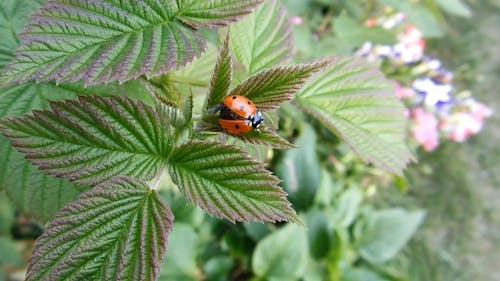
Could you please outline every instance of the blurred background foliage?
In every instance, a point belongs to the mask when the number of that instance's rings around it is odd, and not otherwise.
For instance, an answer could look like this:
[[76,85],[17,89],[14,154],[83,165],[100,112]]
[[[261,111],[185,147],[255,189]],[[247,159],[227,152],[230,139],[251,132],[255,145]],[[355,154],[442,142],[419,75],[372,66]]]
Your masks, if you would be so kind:
[[[496,143],[500,138],[500,118],[497,114],[488,119],[484,131],[463,143],[443,142],[436,150],[429,152],[414,146],[418,162],[411,165],[403,178],[395,177],[364,164],[335,136],[311,118],[286,105],[279,109],[281,134],[294,142],[300,148],[267,153],[270,167],[280,177],[292,203],[307,227],[289,224],[230,223],[210,217],[184,200],[168,181],[163,183],[162,195],[169,203],[175,215],[175,225],[169,240],[167,255],[160,277],[160,281],[217,280],[281,280],[404,281],[496,280],[500,274],[500,173],[500,149]],[[385,14],[388,8],[404,13],[408,21],[419,29],[426,40],[426,53],[438,58],[454,75],[455,87],[469,91],[496,112],[500,111],[500,101],[495,92],[500,86],[500,54],[497,49],[500,42],[500,2],[493,0],[359,0],[355,1],[333,0],[282,0],[290,16],[294,29],[296,53],[293,60],[302,61],[330,55],[352,55],[363,43],[394,44],[398,40],[396,32],[379,27],[367,27],[366,20]],[[16,210],[4,193],[0,194],[0,280],[22,280],[34,238],[40,234],[44,227]],[[197,69],[211,71],[211,65]]]

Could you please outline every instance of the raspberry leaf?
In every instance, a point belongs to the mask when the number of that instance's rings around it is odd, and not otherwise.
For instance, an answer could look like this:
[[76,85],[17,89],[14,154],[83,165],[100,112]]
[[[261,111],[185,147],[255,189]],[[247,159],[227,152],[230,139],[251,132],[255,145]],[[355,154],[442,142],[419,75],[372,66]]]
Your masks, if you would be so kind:
[[249,78],[231,91],[231,95],[236,94],[245,96],[254,102],[254,103],[261,111],[268,111],[276,108],[284,102],[292,100],[295,93],[298,92],[312,74],[323,69],[328,66],[331,61],[330,59],[325,59],[309,64],[301,64],[292,66],[278,67],[263,71]]
[[225,26],[252,12],[253,8],[254,8],[261,4],[265,0],[206,0],[202,1],[192,0],[185,0],[181,1],[177,1],[181,3],[179,15],[178,17],[184,22],[192,26],[211,27],[216,27]]
[[405,144],[406,128],[406,119],[404,115],[404,105],[394,96],[392,84],[384,78],[383,74],[367,64],[350,59],[339,58],[325,71],[310,81],[296,96],[295,105],[316,118],[332,131],[342,137],[353,150],[365,161],[390,172],[400,174],[412,157]]
[[245,66],[247,71],[247,75],[252,75],[266,69],[286,61],[292,56],[294,43],[291,25],[288,21],[286,13],[280,1],[274,0],[268,0],[251,14],[235,24],[231,25],[231,43],[232,49],[235,55],[235,60]]
[[37,240],[27,273],[26,281],[50,280],[157,280],[160,266],[164,258],[167,245],[167,237],[171,230],[173,216],[170,210],[161,199],[157,193],[142,183],[132,179],[123,177],[118,177],[82,194],[79,199],[63,208],[48,226],[44,234]]
[[20,35],[21,45],[17,50],[15,59],[8,65],[1,80],[1,84],[22,83],[30,80],[43,81],[69,82],[83,80],[87,86],[115,81],[123,82],[144,75],[148,77],[157,76],[171,70],[175,70],[185,65],[201,54],[206,49],[206,43],[194,26],[198,25],[211,27],[225,25],[235,21],[252,10],[261,1],[257,0],[214,0],[208,1],[174,0],[147,0],[125,1],[103,0],[88,1],[50,0],[32,16],[31,21]]
[[26,154],[26,159],[46,173],[69,179],[79,184],[96,185],[118,175],[132,176],[142,180],[148,180],[155,176],[163,168],[172,147],[168,126],[168,119],[163,112],[156,111],[151,107],[141,102],[118,96],[105,98],[94,96],[83,96],[76,100],[68,100],[61,102],[51,102],[51,110],[35,110],[32,115],[3,119],[0,123],[0,128],[17,150]]
[[240,221],[268,221],[272,222],[281,221],[300,221],[286,199],[286,193],[277,185],[280,180],[266,170],[263,163],[259,163],[239,148],[235,146],[209,142],[194,141],[177,148],[169,159],[170,174],[173,180],[187,199],[214,216],[227,219],[233,222]]
[[228,93],[231,86],[233,69],[232,64],[232,59],[229,48],[229,32],[228,32],[222,45],[219,55],[218,60],[216,65],[212,76],[211,83],[207,104],[207,109],[218,105]]

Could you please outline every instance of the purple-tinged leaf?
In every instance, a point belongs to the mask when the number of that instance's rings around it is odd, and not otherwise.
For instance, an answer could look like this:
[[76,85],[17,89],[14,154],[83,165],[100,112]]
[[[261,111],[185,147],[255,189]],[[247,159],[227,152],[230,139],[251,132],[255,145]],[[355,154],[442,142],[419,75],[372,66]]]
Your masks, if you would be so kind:
[[235,56],[235,60],[245,66],[248,75],[252,75],[265,69],[273,67],[286,61],[292,56],[294,43],[292,28],[289,22],[284,8],[279,0],[267,0],[264,4],[257,8],[255,12],[246,17],[236,24],[231,25],[231,46]]
[[294,95],[306,82],[309,77],[316,72],[322,70],[331,63],[331,59],[325,59],[309,64],[302,64],[291,66],[286,66],[278,67],[263,71],[249,78],[231,91],[230,95],[242,95],[252,100],[257,107],[263,111],[268,111],[277,108],[282,103],[292,100]]
[[316,118],[332,131],[336,133],[365,161],[387,171],[400,174],[412,157],[406,146],[405,138],[406,134],[406,119],[404,115],[404,106],[394,95],[392,83],[385,79],[382,73],[365,63],[350,59],[339,58],[325,71],[312,79],[296,96],[295,105],[300,109]]
[[227,94],[231,86],[232,78],[232,58],[230,53],[229,44],[229,32],[228,32],[222,45],[218,59],[217,63],[214,70],[211,81],[211,85],[208,97],[207,108],[210,108],[219,104]]
[[171,230],[173,216],[170,210],[155,191],[144,184],[130,178],[118,177],[102,184],[82,194],[79,199],[63,208],[48,226],[44,234],[36,241],[34,251],[30,261],[26,281],[33,281],[48,280],[52,281],[75,280],[134,280],[143,281],[156,280],[159,274],[160,266],[164,258],[167,245],[167,237]]
[[[295,148],[296,146],[283,138],[278,134],[267,124],[266,124],[257,129],[244,134],[234,135],[227,134],[230,136],[248,143],[266,146],[277,149],[284,149]],[[216,132],[222,133],[226,134],[217,122],[218,117],[215,115],[208,115],[203,117],[199,122],[196,129],[199,131]]]
[[300,221],[287,200],[284,191],[278,186],[279,180],[264,168],[264,164],[256,161],[238,147],[218,143],[204,142],[190,142],[176,149],[169,160],[170,175],[187,199],[214,216],[227,219],[233,222],[238,221],[268,221],[272,222],[281,221]]
[[14,147],[21,152],[25,153],[28,160],[43,171],[49,174],[69,179],[79,184],[96,185],[118,175],[132,176],[142,180],[148,180],[152,178],[163,168],[172,147],[171,140],[168,131],[168,119],[164,114],[141,102],[122,97],[115,97],[104,98],[93,96],[84,96],[76,100],[67,100],[63,102],[51,102],[51,110],[35,110],[32,115],[27,115],[0,120],[0,130],[11,140]]
[[277,149],[286,149],[295,148],[296,146],[280,136],[276,132],[265,126],[263,126],[257,130],[253,130],[249,133],[237,135],[230,135],[236,138],[248,143],[266,146]]
[[20,83],[31,80],[64,82],[82,80],[88,85],[116,81],[123,82],[144,75],[149,77],[158,75],[185,65],[205,50],[206,43],[195,29],[184,24],[174,17],[179,13],[171,0],[147,0],[125,1],[98,0],[90,1],[59,0],[50,0],[33,15],[31,21],[20,36],[22,43],[18,49],[14,60],[7,67],[1,80],[1,84]]
[[225,26],[240,19],[242,17],[252,12],[254,8],[261,4],[265,0],[205,0],[201,1],[193,0],[184,0],[182,1],[178,1],[180,5],[178,18],[189,25],[199,27],[216,27]]
[[14,56],[14,50],[18,45],[18,41],[17,34],[21,31],[27,20],[29,15],[30,14],[43,5],[44,0],[2,0],[0,3],[0,36],[1,40],[0,47],[0,69],[3,69],[4,66],[11,61]]

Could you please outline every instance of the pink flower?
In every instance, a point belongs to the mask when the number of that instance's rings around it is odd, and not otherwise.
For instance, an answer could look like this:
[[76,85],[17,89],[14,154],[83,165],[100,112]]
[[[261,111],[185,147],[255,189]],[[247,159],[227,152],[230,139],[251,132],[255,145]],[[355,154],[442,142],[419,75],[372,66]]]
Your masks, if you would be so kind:
[[405,30],[399,37],[399,41],[404,44],[407,45],[418,45],[424,48],[426,43],[424,39],[423,40],[423,36],[422,32],[412,25],[407,25],[409,26],[406,26]]
[[474,102],[471,106],[471,112],[472,118],[473,118],[478,122],[482,124],[483,123],[485,118],[489,117],[492,115],[492,111],[490,108],[483,104],[478,102]]
[[444,120],[440,126],[443,131],[447,133],[447,138],[457,142],[463,142],[473,134],[478,133],[482,127],[482,123],[477,122],[473,117],[473,116],[467,113],[458,113],[451,115],[448,119]]
[[396,85],[395,92],[396,97],[397,97],[400,99],[408,98],[412,98],[415,94],[415,91],[411,88],[401,86],[398,82]]
[[289,22],[295,25],[301,25],[303,23],[303,19],[301,17],[297,16],[290,16],[289,18]]
[[412,111],[413,125],[411,130],[413,138],[420,144],[421,144],[426,151],[433,151],[439,144],[438,125],[438,121],[435,116],[431,113],[425,111],[421,108],[416,108]]
[[447,137],[453,141],[462,142],[468,139],[471,135],[479,133],[483,127],[483,123],[485,118],[491,116],[492,112],[490,108],[481,103],[477,102],[472,99],[465,102],[469,109],[464,111],[455,113],[451,115],[442,122],[440,126],[441,130],[445,132]]
[[426,42],[423,38],[423,34],[413,25],[408,25],[403,33],[399,35],[398,42],[394,47],[394,51],[399,54],[399,59],[403,63],[410,63],[415,62],[423,58]]
[[371,19],[367,19],[365,22],[365,25],[368,27],[374,27],[378,25],[378,21],[376,19],[372,18]]

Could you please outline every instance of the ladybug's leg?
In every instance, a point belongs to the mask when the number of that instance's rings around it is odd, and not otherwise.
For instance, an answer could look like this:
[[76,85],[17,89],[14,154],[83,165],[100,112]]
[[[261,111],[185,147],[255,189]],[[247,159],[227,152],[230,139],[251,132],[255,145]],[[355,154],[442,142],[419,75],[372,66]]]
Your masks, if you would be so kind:
[[213,114],[214,114],[219,111],[220,111],[223,105],[222,104],[221,102],[220,104],[210,107],[207,109],[208,113]]

